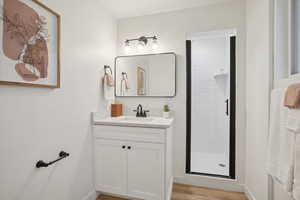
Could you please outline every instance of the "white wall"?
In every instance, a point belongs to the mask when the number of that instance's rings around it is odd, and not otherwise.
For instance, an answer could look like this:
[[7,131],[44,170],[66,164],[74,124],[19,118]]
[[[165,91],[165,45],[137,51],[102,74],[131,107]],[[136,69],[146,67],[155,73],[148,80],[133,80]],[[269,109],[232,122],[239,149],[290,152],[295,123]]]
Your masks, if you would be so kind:
[[[46,5],[61,14],[62,19],[61,30],[62,37],[61,42],[61,75],[62,87],[58,89],[51,89],[5,86],[0,86],[0,192],[0,199],[7,200],[80,200],[89,193],[93,191],[92,170],[92,163],[90,121],[90,112],[95,111],[102,111],[104,108],[100,90],[100,77],[103,73],[103,64],[113,65],[113,59],[115,55],[116,28],[116,22],[96,1],[66,0],[42,0]],[[35,164],[40,158],[49,161],[57,157],[60,150],[62,149],[70,153],[70,157],[46,169],[35,169]]]
[[247,136],[246,140],[247,142],[246,181],[247,190],[258,200],[267,200],[268,186],[266,168],[266,154],[268,130],[269,95],[270,87],[271,48],[271,36],[270,4],[271,0],[248,0],[247,3],[247,79]]
[[[142,35],[152,36],[158,34],[160,46],[155,52],[149,49],[142,51],[132,50],[131,54],[136,54],[162,52],[175,52],[177,55],[177,96],[171,99],[161,98],[118,98],[117,100],[125,105],[125,113],[133,114],[132,110],[141,102],[146,109],[150,109],[152,115],[161,115],[163,105],[168,102],[169,103],[175,117],[174,147],[174,167],[176,180],[181,182],[239,190],[243,188],[239,185],[244,182],[244,152],[245,126],[244,122],[245,118],[245,82],[244,84],[245,76],[244,72],[245,52],[245,8],[243,0],[235,0],[225,4],[221,4],[167,13],[120,20],[118,24],[118,33],[119,55],[126,55],[124,48],[124,43],[125,39],[138,37]],[[185,50],[185,41],[188,33],[202,32],[227,29],[233,29],[237,29],[237,130],[237,173],[238,181],[217,180],[209,178],[202,178],[185,175],[186,120],[186,73]]]

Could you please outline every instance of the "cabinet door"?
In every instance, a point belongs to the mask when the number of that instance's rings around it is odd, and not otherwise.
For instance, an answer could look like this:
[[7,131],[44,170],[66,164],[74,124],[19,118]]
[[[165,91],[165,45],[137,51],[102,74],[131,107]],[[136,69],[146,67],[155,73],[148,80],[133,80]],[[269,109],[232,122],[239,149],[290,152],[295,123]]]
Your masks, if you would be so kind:
[[95,185],[97,190],[99,191],[117,194],[124,195],[127,191],[127,151],[125,142],[110,140],[100,139],[96,139],[95,142]]
[[164,173],[164,145],[160,144],[142,143],[131,143],[127,145],[132,148],[127,150],[128,164],[128,195],[134,197],[147,200],[162,200],[164,196],[164,180],[165,182]]

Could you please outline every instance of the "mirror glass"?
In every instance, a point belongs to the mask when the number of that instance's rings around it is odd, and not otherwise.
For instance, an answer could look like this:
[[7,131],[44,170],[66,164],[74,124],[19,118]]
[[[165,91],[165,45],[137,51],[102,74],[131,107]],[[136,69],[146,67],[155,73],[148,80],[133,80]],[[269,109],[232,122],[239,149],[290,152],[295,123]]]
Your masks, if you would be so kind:
[[120,97],[125,96],[136,97],[134,96],[157,97],[171,97],[175,96],[176,86],[176,55],[173,53],[165,53],[161,54],[142,55],[132,56],[127,56],[117,57],[115,62],[116,92],[116,96]]

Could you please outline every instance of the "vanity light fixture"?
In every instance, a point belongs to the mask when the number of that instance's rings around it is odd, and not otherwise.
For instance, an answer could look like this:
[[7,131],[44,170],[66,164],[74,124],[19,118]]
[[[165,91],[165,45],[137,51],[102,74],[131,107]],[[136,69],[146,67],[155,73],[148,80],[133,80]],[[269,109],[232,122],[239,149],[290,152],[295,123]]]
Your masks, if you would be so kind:
[[152,49],[154,50],[158,48],[158,38],[155,36],[151,37],[141,36],[141,37],[133,39],[127,39],[125,42],[125,51],[129,51],[131,47],[131,42],[136,42],[137,40],[138,44],[137,42],[137,47],[139,50],[143,50],[147,45],[149,42],[149,40],[152,40]]

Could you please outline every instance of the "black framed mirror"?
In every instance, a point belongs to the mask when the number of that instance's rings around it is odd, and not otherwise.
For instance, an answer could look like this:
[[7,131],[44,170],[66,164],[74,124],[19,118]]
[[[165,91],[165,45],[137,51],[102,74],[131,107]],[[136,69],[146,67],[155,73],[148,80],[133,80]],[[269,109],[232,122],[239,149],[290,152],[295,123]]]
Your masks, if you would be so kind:
[[152,54],[139,55],[123,56],[116,57],[115,62],[115,96],[118,97],[174,97],[176,94],[176,54],[172,52],[168,53]]

